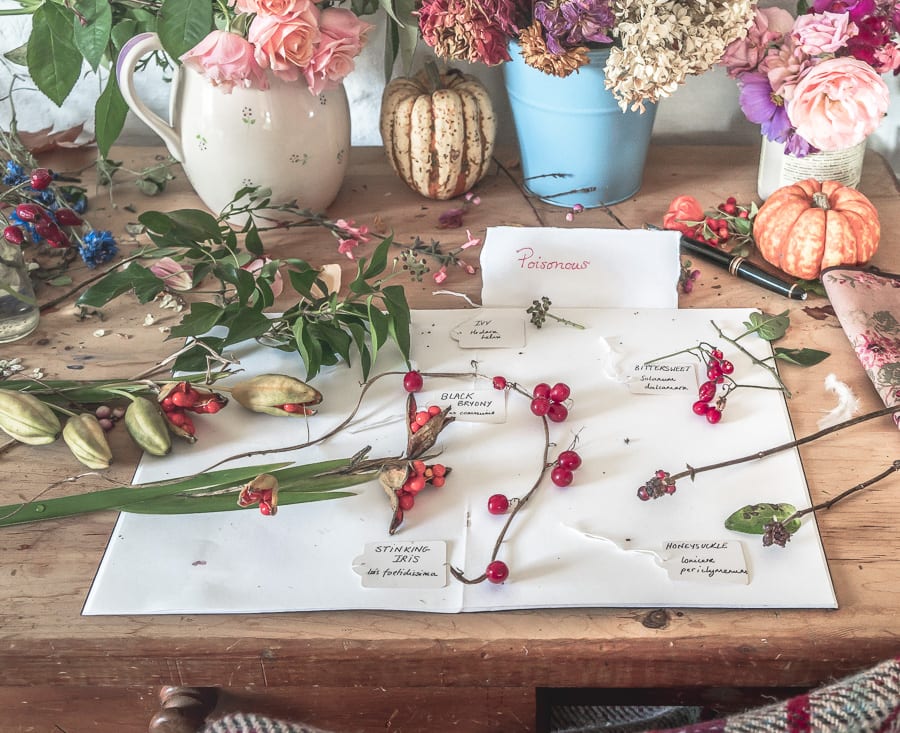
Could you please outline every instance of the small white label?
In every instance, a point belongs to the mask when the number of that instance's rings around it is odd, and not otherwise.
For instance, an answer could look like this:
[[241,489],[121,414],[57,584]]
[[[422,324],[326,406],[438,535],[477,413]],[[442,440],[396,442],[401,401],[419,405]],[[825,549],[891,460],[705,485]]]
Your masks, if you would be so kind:
[[423,393],[419,398],[419,404],[435,404],[443,408],[450,406],[450,415],[461,421],[474,422],[501,423],[506,422],[506,392],[492,389],[488,390],[466,389],[449,389],[438,392]]
[[445,541],[404,541],[398,542],[366,543],[363,555],[356,558],[353,564],[354,571],[361,576],[363,587],[374,588],[441,588],[447,585],[447,553]]
[[648,363],[640,362],[631,366],[626,372],[626,384],[631,392],[637,394],[668,394],[677,393],[681,394],[695,392],[698,387],[695,364],[691,363],[661,362]]
[[719,583],[749,584],[750,579],[741,541],[723,540],[721,541],[668,541],[657,551],[659,564],[667,570],[671,580]]
[[465,349],[478,348],[522,348],[525,344],[525,319],[520,316],[507,315],[495,317],[476,317],[461,324],[451,331],[451,337],[458,341],[460,347]]

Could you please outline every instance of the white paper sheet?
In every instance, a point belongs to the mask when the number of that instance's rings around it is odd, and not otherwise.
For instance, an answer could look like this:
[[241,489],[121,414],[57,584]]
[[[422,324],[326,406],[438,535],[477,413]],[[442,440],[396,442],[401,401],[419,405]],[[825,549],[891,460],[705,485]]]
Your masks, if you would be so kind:
[[483,286],[482,305],[500,307],[526,305],[536,297],[547,296],[556,307],[634,308],[678,308],[677,285],[679,275],[679,232],[660,231],[577,228],[492,227],[488,229],[481,255]]
[[[831,608],[837,606],[815,521],[808,517],[786,548],[764,548],[759,537],[725,531],[723,520],[746,503],[782,500],[806,508],[810,498],[796,451],[682,480],[675,495],[641,503],[634,492],[660,467],[670,471],[737,457],[793,438],[784,398],[777,391],[742,389],[732,395],[721,423],[713,426],[691,412],[692,395],[634,395],[615,375],[610,364],[643,361],[715,337],[710,318],[728,333],[740,333],[747,310],[559,310],[560,314],[586,325],[583,331],[548,322],[541,330],[527,326],[525,348],[464,350],[448,334],[473,311],[414,311],[413,360],[420,370],[466,372],[473,358],[484,375],[501,374],[526,386],[563,381],[571,385],[573,401],[569,421],[551,426],[551,438],[563,449],[577,433],[583,463],[570,487],[559,489],[546,480],[514,522],[499,555],[510,567],[510,579],[502,585],[449,583],[441,589],[365,588],[352,566],[368,543],[395,540],[447,542],[450,563],[474,577],[483,572],[503,520],[485,510],[490,494],[522,495],[531,487],[541,463],[542,431],[525,398],[511,394],[505,424],[454,422],[441,434],[442,462],[454,468],[443,489],[424,489],[397,535],[389,539],[390,505],[377,481],[360,486],[351,498],[280,508],[276,517],[264,517],[256,510],[182,516],[120,515],[84,608],[84,614],[207,613],[347,609],[396,609],[439,612],[578,606],[776,607]],[[221,414],[196,418],[200,439],[196,445],[179,444],[166,459],[144,457],[134,480],[148,481],[192,473],[240,451],[294,444],[306,440],[306,422],[251,414],[231,404]],[[261,455],[242,463],[261,463],[288,458],[302,463],[351,454],[370,444],[372,456],[395,455],[405,447],[404,394],[399,377],[381,379],[367,394],[354,428],[302,453]],[[637,549],[658,547],[666,541],[742,541],[750,573],[749,584],[676,581],[649,554],[618,549],[624,539]],[[312,382],[325,396],[321,411],[307,424],[314,437],[341,421],[357,403],[360,376],[356,368],[334,367]],[[235,350],[248,372],[284,372],[303,378],[302,365],[295,356],[250,345]],[[741,382],[765,383],[766,377],[744,356],[722,345]],[[405,368],[399,355],[387,349],[379,355],[374,373]],[[428,380],[426,390],[475,385],[469,380]],[[744,339],[759,357],[770,353],[767,342]]]

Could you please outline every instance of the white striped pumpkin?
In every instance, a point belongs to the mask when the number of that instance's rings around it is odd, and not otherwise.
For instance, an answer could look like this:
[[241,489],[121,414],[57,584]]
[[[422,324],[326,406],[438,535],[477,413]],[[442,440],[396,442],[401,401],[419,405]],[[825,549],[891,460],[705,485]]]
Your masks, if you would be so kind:
[[454,69],[439,73],[432,61],[414,77],[396,78],[387,85],[383,94],[380,118],[380,130],[388,158],[393,169],[412,189],[429,198],[443,200],[458,196],[470,190],[487,172],[493,151],[496,131],[496,120],[487,90],[478,79]]

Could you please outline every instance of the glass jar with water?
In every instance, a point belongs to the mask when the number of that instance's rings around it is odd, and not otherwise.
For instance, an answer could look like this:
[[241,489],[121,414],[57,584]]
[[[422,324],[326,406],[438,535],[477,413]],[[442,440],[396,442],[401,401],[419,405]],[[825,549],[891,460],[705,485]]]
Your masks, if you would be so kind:
[[26,263],[20,247],[9,243],[0,236],[0,344],[19,339],[33,332],[39,321],[39,309]]

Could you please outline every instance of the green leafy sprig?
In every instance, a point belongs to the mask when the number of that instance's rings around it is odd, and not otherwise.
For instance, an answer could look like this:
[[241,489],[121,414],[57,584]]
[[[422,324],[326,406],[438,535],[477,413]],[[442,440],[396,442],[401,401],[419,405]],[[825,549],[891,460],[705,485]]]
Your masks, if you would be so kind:
[[[264,232],[295,227],[321,227],[339,238],[348,234],[342,226],[317,213],[288,204],[272,204],[266,190],[250,187],[238,190],[233,201],[217,216],[193,208],[169,212],[149,211],[138,216],[152,243],[141,250],[143,258],[169,257],[192,271],[194,287],[207,280],[216,281],[212,302],[194,301],[178,326],[172,329],[169,337],[193,339],[199,348],[184,351],[172,368],[191,372],[204,370],[210,351],[221,356],[228,347],[248,339],[288,352],[297,352],[306,366],[308,379],[314,377],[323,366],[352,361],[354,351],[358,355],[363,375],[366,379],[379,350],[393,340],[408,362],[410,345],[410,311],[402,285],[386,285],[393,273],[387,271],[392,238],[383,238],[368,258],[358,259],[356,275],[343,296],[328,290],[319,270],[300,258],[267,259],[263,243]],[[89,287],[77,300],[78,305],[97,308],[130,291],[143,303],[149,302],[168,289],[167,280],[135,260],[126,267],[114,270]],[[295,303],[280,313],[270,311],[275,302],[274,283],[281,276],[299,297]],[[260,258],[266,263],[253,274],[243,267]],[[274,210],[287,217],[274,223],[268,217]],[[243,218],[246,222],[238,229],[228,222]],[[225,331],[225,335],[209,335],[213,328]]]

